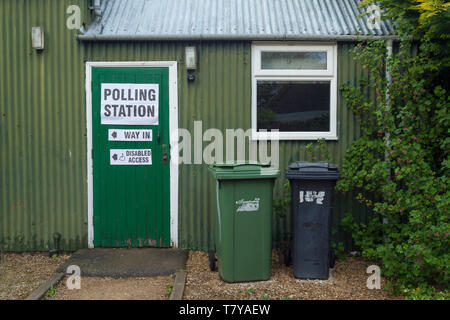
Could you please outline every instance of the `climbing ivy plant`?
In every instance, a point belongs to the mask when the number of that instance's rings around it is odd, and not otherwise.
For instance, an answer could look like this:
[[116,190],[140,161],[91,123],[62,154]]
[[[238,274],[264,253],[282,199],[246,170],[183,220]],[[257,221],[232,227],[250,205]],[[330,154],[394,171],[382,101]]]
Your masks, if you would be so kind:
[[[427,297],[448,297],[450,278],[450,214],[449,162],[450,146],[450,100],[447,89],[436,75],[441,66],[435,59],[436,51],[442,47],[431,39],[423,38],[416,54],[409,40],[402,41],[398,52],[388,58],[385,41],[363,41],[357,44],[352,52],[356,62],[369,74],[369,79],[361,82],[354,86],[346,85],[341,88],[344,99],[361,124],[361,138],[355,141],[346,152],[342,168],[342,177],[337,186],[340,191],[361,190],[356,197],[359,201],[372,209],[373,214],[367,224],[356,224],[349,214],[342,222],[352,232],[356,245],[360,246],[363,256],[381,262],[382,272],[389,279],[388,287],[397,292],[407,293],[410,298]],[[392,83],[388,82],[387,74],[391,77]],[[420,296],[417,292],[426,293]]]

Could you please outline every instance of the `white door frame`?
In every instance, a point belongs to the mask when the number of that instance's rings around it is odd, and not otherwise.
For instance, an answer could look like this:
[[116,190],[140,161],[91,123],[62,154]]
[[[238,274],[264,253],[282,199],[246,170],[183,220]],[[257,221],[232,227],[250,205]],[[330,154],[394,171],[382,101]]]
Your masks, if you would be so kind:
[[[169,69],[169,126],[171,150],[171,159],[178,159],[178,155],[173,153],[178,149],[175,144],[178,142],[174,135],[178,130],[178,100],[177,77],[177,61],[150,61],[148,62],[86,62],[86,81],[85,85],[86,95],[86,113],[87,135],[87,178],[88,200],[88,244],[89,248],[94,248],[93,202],[93,172],[92,149],[92,84],[92,68],[112,68],[131,67],[133,68],[164,67]],[[179,174],[178,167],[178,161],[170,160],[170,229],[171,245],[178,248],[178,178]]]

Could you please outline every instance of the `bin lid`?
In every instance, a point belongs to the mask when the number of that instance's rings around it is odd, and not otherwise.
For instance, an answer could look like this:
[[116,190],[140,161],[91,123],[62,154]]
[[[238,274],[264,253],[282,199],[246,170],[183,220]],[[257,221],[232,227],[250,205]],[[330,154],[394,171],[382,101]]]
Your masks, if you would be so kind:
[[338,168],[334,164],[327,162],[307,162],[297,161],[289,165],[289,169],[286,174],[286,178],[290,179],[323,180],[337,180],[341,177]]
[[261,162],[253,161],[232,161],[234,162],[215,163],[208,166],[208,168],[215,178],[220,180],[227,179],[252,179],[275,178],[280,175],[280,171],[270,166],[270,164]]

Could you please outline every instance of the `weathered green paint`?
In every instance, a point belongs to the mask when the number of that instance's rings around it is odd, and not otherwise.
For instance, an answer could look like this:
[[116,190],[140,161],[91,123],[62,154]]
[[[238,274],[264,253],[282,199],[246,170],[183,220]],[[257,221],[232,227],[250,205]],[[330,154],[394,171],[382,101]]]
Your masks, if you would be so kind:
[[[53,248],[53,233],[58,232],[62,235],[61,248],[73,250],[87,245],[87,229],[86,150],[86,124],[84,85],[84,50],[74,39],[76,31],[66,29],[66,8],[72,4],[79,5],[82,12],[87,12],[87,0],[1,0],[0,5],[0,195],[0,239],[5,250],[23,251],[32,250],[47,250]],[[45,33],[45,50],[37,51],[31,48],[31,26],[43,26]]]
[[[103,247],[150,246],[166,247],[170,245],[170,181],[169,162],[163,160],[164,153],[169,153],[169,109],[168,68],[92,68],[92,110],[93,154],[93,191],[94,245]],[[109,125],[101,124],[100,104],[101,98],[101,87],[102,83],[150,83],[159,85],[159,118],[158,125],[147,126],[127,125]],[[127,165],[114,166],[110,164],[110,149],[151,149],[151,165],[141,165],[137,166]],[[150,129],[154,132],[152,142],[129,142],[109,141],[109,129]]]
[[[250,128],[251,78],[251,42],[137,42],[83,43],[75,40],[76,31],[66,29],[67,7],[72,4],[79,4],[86,20],[87,4],[85,0],[2,0],[0,4],[0,78],[0,238],[6,251],[47,250],[53,247],[53,234],[58,231],[62,236],[61,249],[72,250],[87,246],[87,178],[85,80],[85,61],[178,61],[179,127],[193,132],[193,122],[203,120],[203,131],[209,129]],[[205,165],[181,165],[179,181],[179,247],[207,250],[212,244],[214,186]],[[338,141],[328,143],[331,153],[339,166],[347,147],[358,136],[359,128],[339,93],[338,98]],[[288,164],[296,160],[312,160],[304,150],[308,142],[284,141],[280,143],[280,170],[282,174],[275,185],[275,196],[279,196]],[[338,64],[338,85],[355,82],[364,75],[352,59],[349,49],[353,44],[339,43]],[[348,236],[339,227],[339,221],[346,212],[350,212],[359,220],[366,220],[366,212],[349,196],[337,195],[333,220],[334,228],[338,229],[337,238],[350,244]],[[187,82],[187,72],[184,66],[184,48],[188,45],[196,45],[199,65],[194,82]],[[38,52],[31,48],[30,32],[33,25],[42,25],[45,29],[45,50]],[[274,240],[282,230],[290,230],[289,221],[274,216]]]

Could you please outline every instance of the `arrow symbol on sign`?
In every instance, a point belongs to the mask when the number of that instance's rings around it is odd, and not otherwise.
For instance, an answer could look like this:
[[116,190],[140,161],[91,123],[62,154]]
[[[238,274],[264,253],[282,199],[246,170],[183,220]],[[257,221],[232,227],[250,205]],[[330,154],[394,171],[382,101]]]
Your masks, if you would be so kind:
[[118,156],[119,155],[115,154],[111,157],[116,161],[117,161],[118,157]]
[[115,131],[111,134],[114,139],[118,138],[117,137],[117,131],[116,133]]

